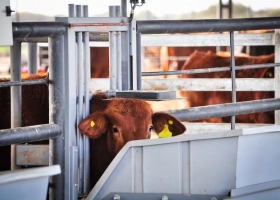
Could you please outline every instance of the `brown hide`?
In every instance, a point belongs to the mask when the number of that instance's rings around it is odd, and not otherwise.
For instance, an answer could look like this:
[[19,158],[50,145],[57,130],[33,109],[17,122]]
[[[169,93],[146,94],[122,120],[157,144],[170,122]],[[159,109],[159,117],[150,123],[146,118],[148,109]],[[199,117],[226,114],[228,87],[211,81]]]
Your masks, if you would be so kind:
[[[91,171],[90,184],[91,188],[94,186],[113,159],[126,143],[133,140],[145,139],[149,139],[151,135],[151,128],[154,127],[154,130],[158,133],[163,130],[163,125],[168,125],[169,129],[172,133],[173,136],[181,134],[186,130],[185,126],[178,120],[172,116],[164,113],[153,113],[151,107],[146,101],[135,99],[127,99],[117,98],[109,100],[101,98],[101,95],[96,95],[91,101],[91,112],[92,114],[82,121],[79,125],[81,132],[92,138],[90,142],[91,148],[91,168],[90,166]],[[173,120],[171,125],[168,120]]]
[[[195,51],[205,52],[209,51],[216,52],[216,47],[162,47],[163,49],[161,55],[163,57],[176,57],[185,56],[189,56]],[[168,59],[163,59],[162,57],[162,62],[161,64],[163,71],[169,71],[170,65],[172,61]],[[183,66],[186,61],[184,60],[178,60],[177,63],[177,68],[173,70],[181,70]]]
[[[192,69],[209,68],[230,66],[230,57],[222,57],[215,54],[211,52],[200,52],[196,51],[191,55],[189,59],[182,68],[183,70]],[[232,102],[231,92],[220,92],[216,91],[212,92],[194,91],[185,91],[181,92],[182,96],[187,96],[190,107],[202,106],[215,104],[230,103]],[[236,122],[243,123],[274,123],[274,115],[272,110],[271,112],[259,113],[244,115],[240,115],[236,116]],[[261,69],[256,69],[236,70],[236,78],[274,78],[274,68],[259,68]],[[266,56],[235,57],[235,66],[269,63],[274,63],[274,54]],[[274,92],[265,92],[261,91],[251,92],[237,92],[237,102],[255,100],[274,97]],[[182,75],[182,78],[231,78],[230,72],[213,72],[215,73],[189,74]],[[226,117],[222,118],[208,119],[202,121],[213,122],[230,122],[230,117]]]
[[107,47],[90,47],[90,51],[91,69],[91,78],[108,78],[109,76],[109,48]]
[[[48,112],[49,114],[48,97],[48,86],[44,84],[45,85],[26,85],[22,86],[22,126],[29,126],[34,125],[45,124],[49,123],[49,117]],[[0,112],[2,116],[0,122],[0,129],[9,129],[11,126],[11,115],[10,108],[11,110],[10,99],[10,87],[2,87],[0,90]],[[6,170],[10,170],[10,146],[0,147],[0,171]],[[47,78],[44,76],[34,75],[24,79],[30,80],[34,79]],[[10,81],[10,79],[0,79],[0,82]]]

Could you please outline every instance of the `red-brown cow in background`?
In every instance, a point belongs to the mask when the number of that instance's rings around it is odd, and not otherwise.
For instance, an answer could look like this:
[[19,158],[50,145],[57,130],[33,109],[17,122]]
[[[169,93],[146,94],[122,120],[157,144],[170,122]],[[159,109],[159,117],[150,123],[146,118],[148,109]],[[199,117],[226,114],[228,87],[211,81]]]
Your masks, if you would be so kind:
[[90,47],[90,52],[91,70],[91,78],[108,78],[109,76],[109,48],[107,47]]
[[[216,51],[216,47],[162,47],[161,52],[161,67],[163,71],[169,71],[171,63],[175,61],[172,61],[167,58],[169,57],[187,57],[191,55],[194,51],[199,51],[204,52],[211,51],[215,53]],[[182,68],[186,60],[176,60],[177,66],[175,70],[182,70]],[[165,77],[166,79],[166,76]]]
[[[216,104],[228,103],[232,102],[231,92],[220,92],[216,91],[212,92],[196,91],[182,91],[181,94],[182,96],[187,97],[188,101],[190,107],[202,106]],[[201,52],[195,51],[190,57],[188,61],[184,65],[182,69],[184,70],[191,69],[209,68],[230,66],[230,57],[219,56],[214,53],[210,52]],[[274,115],[272,110],[271,112],[259,113],[244,115],[240,115],[236,116],[236,122],[243,123],[274,123]],[[236,70],[236,78],[274,78],[274,68],[261,68],[259,69]],[[235,57],[235,66],[248,65],[270,63],[274,63],[274,54],[266,56]],[[274,92],[255,91],[257,92],[237,92],[237,102],[242,101],[246,101],[262,99],[267,98],[274,98]],[[193,74],[185,74],[180,77],[184,78],[230,78],[231,76],[230,71],[226,72],[221,72]],[[203,121],[212,122],[230,122],[230,117],[225,117],[223,118],[207,119]]]
[[117,98],[109,100],[104,99],[105,97],[101,95],[97,95],[92,98],[90,103],[91,107],[91,114],[79,124],[79,130],[86,135],[92,138],[90,142],[91,151],[91,165],[90,169],[91,171],[90,186],[93,187],[116,155],[127,142],[132,140],[147,139],[151,138],[151,129],[153,128],[156,133],[160,133],[167,126],[172,135],[175,136],[183,133],[186,129],[182,123],[171,115],[164,113],[153,113],[153,112],[149,104],[143,100],[133,99]]

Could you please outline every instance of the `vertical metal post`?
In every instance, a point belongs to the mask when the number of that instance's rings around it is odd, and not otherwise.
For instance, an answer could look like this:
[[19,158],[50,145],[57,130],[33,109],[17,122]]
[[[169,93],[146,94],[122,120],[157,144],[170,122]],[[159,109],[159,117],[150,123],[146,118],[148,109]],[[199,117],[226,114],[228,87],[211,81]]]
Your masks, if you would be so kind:
[[74,4],[69,4],[68,7],[68,13],[69,17],[74,17],[75,15],[75,9]]
[[37,74],[38,68],[38,64],[37,47],[37,43],[28,43],[27,48],[28,46],[28,72],[29,76],[31,74]]
[[[275,32],[275,63],[279,63],[280,61],[280,29],[276,29]],[[279,67],[276,67],[274,68],[275,72],[274,76],[275,82],[275,98],[280,98],[280,71]],[[280,112],[279,110],[275,110],[275,124],[280,124]]]
[[[64,74],[65,96],[64,103],[65,107],[64,124],[64,132],[68,134],[64,134],[64,141],[65,149],[64,154],[65,158],[64,175],[64,188],[63,188],[65,199],[74,200],[78,200],[78,153],[77,142],[76,129],[77,97],[76,92],[77,94],[76,65],[75,58],[76,52],[76,41],[75,32],[68,28],[64,36],[64,67],[65,65]],[[74,5],[70,3],[69,8],[69,17],[74,17]]]
[[[110,58],[109,62],[110,82],[110,90],[122,90],[122,77],[121,58],[121,46],[120,48],[121,43],[121,39],[120,32],[118,31],[111,31],[113,32],[109,32],[109,44],[110,42],[109,51],[109,58]],[[112,17],[116,17],[120,16],[120,6],[109,6],[109,16]]]
[[[83,32],[84,52],[84,98],[85,96],[84,105],[84,113],[83,117],[87,117],[90,113],[90,109],[89,100],[90,102],[89,95],[89,84],[91,76],[90,69],[90,55],[89,36],[89,32],[85,32],[84,34]],[[86,194],[88,193],[90,188],[89,187],[90,167],[90,147],[89,138],[85,135],[83,139],[84,145],[84,189],[83,193]],[[88,17],[88,6],[84,5],[83,8],[83,13],[84,17]]]
[[[64,54],[64,41],[63,35],[53,38],[49,38],[49,66],[50,64],[49,73],[49,78],[50,82],[49,89],[49,120],[50,124],[53,123],[60,125],[63,130],[64,124],[64,80],[63,76],[64,72],[64,60],[63,62]],[[50,181],[53,184],[50,188],[50,199],[56,200],[57,199],[65,199],[64,189],[65,177],[65,145],[64,147],[65,132],[66,131],[62,130],[62,135],[54,139],[50,139],[49,150],[50,151],[49,164],[52,165],[59,164],[61,168],[61,174],[52,177]]]
[[121,0],[121,16],[123,17],[127,17],[127,0]]
[[[21,127],[22,123],[22,114],[21,110],[22,106],[22,93],[21,86],[11,86],[10,91],[11,91],[10,96],[11,94],[11,128]],[[21,42],[14,41],[12,46],[10,47],[11,59],[11,67],[10,71],[11,75],[11,81],[21,81]],[[11,170],[15,170],[15,169],[19,168],[16,164],[16,150],[15,152],[16,145],[11,145]]]
[[[83,55],[83,49],[82,32],[78,32],[76,33],[77,41],[77,64],[78,84],[78,93],[77,100],[78,98],[77,107],[77,125],[78,125],[81,120],[83,119],[83,107],[84,87],[84,76]],[[77,126],[77,139],[79,160],[78,165],[79,163],[78,184],[78,193],[80,196],[83,192],[84,180],[84,157],[83,134],[81,134]],[[81,5],[76,5],[76,17],[82,17],[82,12]]]
[[[127,32],[121,32],[121,58],[122,76],[122,90],[129,90],[130,88],[131,79],[130,64],[129,59],[130,61],[129,50],[129,33]],[[121,16],[123,17],[127,17],[127,0],[122,0],[121,3]]]
[[[235,61],[234,44],[234,34],[232,30],[230,33],[230,54],[231,58],[230,60],[231,72],[232,88],[232,102],[235,103],[236,101],[236,80],[235,65]],[[235,128],[235,116],[231,116],[231,130],[234,130]]]
[[137,45],[136,38],[136,22],[133,18],[130,24],[129,36],[129,40],[130,48],[129,47],[130,55],[130,61],[131,79],[131,85],[132,85],[131,89],[133,90],[137,90],[137,56],[137,50],[136,43]]
[[141,60],[141,33],[136,33],[136,40],[137,56],[136,54],[137,58],[137,90],[141,90],[142,86],[141,82],[142,80],[142,75]]

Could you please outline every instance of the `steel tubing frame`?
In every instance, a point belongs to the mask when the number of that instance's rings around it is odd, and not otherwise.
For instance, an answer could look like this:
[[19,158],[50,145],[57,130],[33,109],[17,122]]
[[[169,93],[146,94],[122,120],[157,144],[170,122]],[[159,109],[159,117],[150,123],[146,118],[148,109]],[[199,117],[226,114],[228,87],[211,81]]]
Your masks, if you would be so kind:
[[45,140],[58,137],[61,133],[62,129],[60,125],[52,124],[47,124],[45,125],[32,126],[24,127],[16,127],[18,128],[0,130],[0,146],[7,146],[7,145],[23,143],[30,142]]
[[137,32],[143,34],[160,34],[179,33],[183,33],[206,32],[218,32],[233,31],[250,30],[273,29],[280,28],[280,17],[269,17],[265,18],[256,18],[234,19],[221,19],[191,20],[157,20],[141,21],[137,21]]
[[171,114],[179,119],[179,120],[184,121],[188,121],[204,119],[217,117],[221,117],[237,115],[246,114],[276,110],[280,110],[280,98],[276,98],[278,99],[268,99],[249,101],[233,103],[221,104],[214,105],[208,106],[195,107],[186,109],[175,110],[171,110],[167,111],[166,112]]

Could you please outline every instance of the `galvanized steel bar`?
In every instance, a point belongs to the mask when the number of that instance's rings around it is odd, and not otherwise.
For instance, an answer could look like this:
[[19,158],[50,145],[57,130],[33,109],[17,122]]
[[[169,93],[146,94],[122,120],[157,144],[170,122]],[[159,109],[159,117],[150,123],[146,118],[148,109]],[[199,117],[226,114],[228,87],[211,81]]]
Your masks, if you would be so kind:
[[[90,102],[89,93],[90,89],[89,88],[90,74],[91,76],[90,70],[91,72],[90,65],[90,55],[89,36],[89,32],[85,32],[84,34],[83,32],[84,55],[84,96],[85,98],[84,103],[84,107],[83,118],[87,117],[90,113],[90,109],[89,100]],[[90,168],[90,146],[89,139],[88,137],[84,135],[83,139],[84,145],[84,187],[83,194],[87,194],[90,190],[89,186]],[[88,6],[83,6],[83,15],[84,17],[88,17]]]
[[68,16],[70,17],[74,17],[75,15],[75,9],[74,4],[68,4]]
[[61,168],[61,174],[54,176],[50,179],[52,186],[49,193],[50,199],[65,199],[65,192],[64,188],[65,184],[65,176],[68,176],[65,173],[65,165],[69,164],[65,161],[65,132],[63,128],[64,126],[64,107],[65,103],[64,98],[65,94],[64,81],[64,37],[65,36],[61,35],[56,37],[50,37],[49,40],[49,77],[50,84],[49,85],[49,120],[50,124],[55,124],[59,125],[62,129],[62,133],[59,137],[50,140],[49,146],[50,152],[50,165],[54,165],[59,164]]
[[[214,72],[218,72],[229,71],[231,70],[230,66],[227,66],[223,67],[206,68],[196,69],[184,70],[170,71],[152,72],[142,72],[142,76],[154,76],[169,75],[173,75],[190,74],[207,73]],[[280,67],[280,63],[272,63],[270,64],[262,64],[250,65],[236,66],[235,68],[236,70],[251,69],[263,68],[270,67]]]
[[[122,66],[122,41],[121,32],[119,31],[117,31],[115,36],[116,38],[116,52],[117,76],[117,89],[118,91],[122,91],[122,83],[123,79],[122,72],[123,71]],[[115,10],[116,17],[120,17],[121,12],[120,10],[120,6],[115,6]]]
[[[117,70],[117,41],[116,36],[117,32],[116,31],[113,31],[109,32],[109,44],[110,42],[109,51],[109,68],[110,86],[110,90],[117,90]],[[109,17],[116,17],[117,7],[118,6],[109,6]]]
[[246,114],[259,112],[263,112],[275,110],[279,110],[280,108],[280,98],[277,98],[273,99],[266,99],[250,101],[240,102],[234,103],[220,104],[208,106],[197,107],[187,108],[189,109],[172,110],[166,111],[166,112],[171,114],[177,118],[182,121],[188,121],[204,119],[216,117],[222,117],[236,115]]
[[[64,191],[65,199],[74,200],[78,199],[78,186],[77,188],[78,180],[78,163],[77,156],[78,152],[77,148],[76,130],[75,126],[76,122],[77,110],[77,81],[75,77],[77,72],[76,67],[76,38],[75,33],[72,29],[68,29],[64,35],[64,49],[65,81],[65,97],[65,121],[64,125],[65,133],[65,150],[65,183]],[[55,20],[60,20],[64,23],[67,23],[67,20],[59,19]],[[75,152],[72,150],[75,149]]]
[[[21,127],[22,123],[22,90],[21,86],[13,86],[10,88],[11,94],[10,92],[11,98],[11,128]],[[11,68],[10,66],[11,81],[21,81],[21,42],[17,42],[13,41],[13,46],[10,47],[11,57]],[[14,170],[18,168],[16,164],[16,156],[15,145],[11,145],[11,170]]]
[[[236,76],[235,69],[236,71],[235,62],[234,43],[234,34],[231,30],[230,35],[230,60],[231,72],[232,88],[232,102],[235,103],[236,101]],[[235,128],[235,116],[231,116],[231,130],[234,130]]]
[[[124,31],[122,32],[121,33],[121,45],[120,43],[121,49],[121,58],[122,76],[122,90],[129,90],[130,88],[131,79],[130,64],[129,59],[130,61],[129,50],[129,42],[128,37],[129,39],[129,33]],[[127,17],[127,0],[121,0],[121,17]]]
[[144,34],[158,34],[179,33],[204,32],[216,32],[233,31],[250,30],[254,30],[271,29],[280,28],[280,17],[268,17],[266,18],[254,18],[232,19],[214,19],[192,20],[157,20],[137,21],[137,32]]
[[23,85],[27,85],[48,84],[49,80],[45,78],[44,79],[30,80],[17,81],[5,82],[0,82],[0,88],[2,87],[17,86]]
[[13,37],[14,39],[19,38],[26,38],[31,37],[29,38],[46,37],[55,37],[64,34],[64,33],[66,30],[66,25],[60,22],[26,22],[22,23],[17,22],[13,22],[12,25],[13,33]]
[[[83,192],[84,182],[84,144],[83,139],[84,135],[79,131],[78,126],[79,122],[83,119],[83,108],[84,88],[84,77],[83,56],[83,49],[82,32],[77,32],[76,34],[77,46],[77,72],[78,78],[77,109],[77,125],[76,130],[77,134],[78,154],[78,160],[79,158],[78,166],[79,164],[78,170],[79,168],[78,175],[78,193],[80,196]],[[76,17],[82,17],[82,10],[81,5],[76,5]]]
[[131,80],[131,90],[137,90],[137,54],[137,50],[136,43],[137,45],[136,38],[136,22],[133,18],[130,24],[129,36],[129,40],[130,48],[129,47],[130,55],[130,62]]
[[16,127],[18,128],[0,130],[0,146],[5,146],[13,144],[17,144],[29,142],[47,140],[53,138],[55,138],[61,134],[62,130],[61,126],[56,124],[45,124],[47,125],[42,125],[23,127]]
[[137,72],[137,90],[141,90],[142,86],[142,79],[141,75],[142,71],[141,64],[141,35],[140,33],[136,33],[136,42],[137,56],[136,54],[137,58],[137,70],[136,68]]
[[37,74],[38,68],[38,62],[37,47],[37,43],[29,43],[27,44],[28,54],[28,72],[29,76],[31,74]]
[[[276,29],[275,32],[275,39],[274,37],[275,45],[275,62],[280,62],[280,29]],[[275,86],[275,98],[280,98],[280,70],[279,68],[275,68],[274,74]],[[276,111],[275,112],[275,124],[280,124],[280,111],[278,110]]]
[[121,0],[121,16],[123,17],[127,17],[127,0]]

